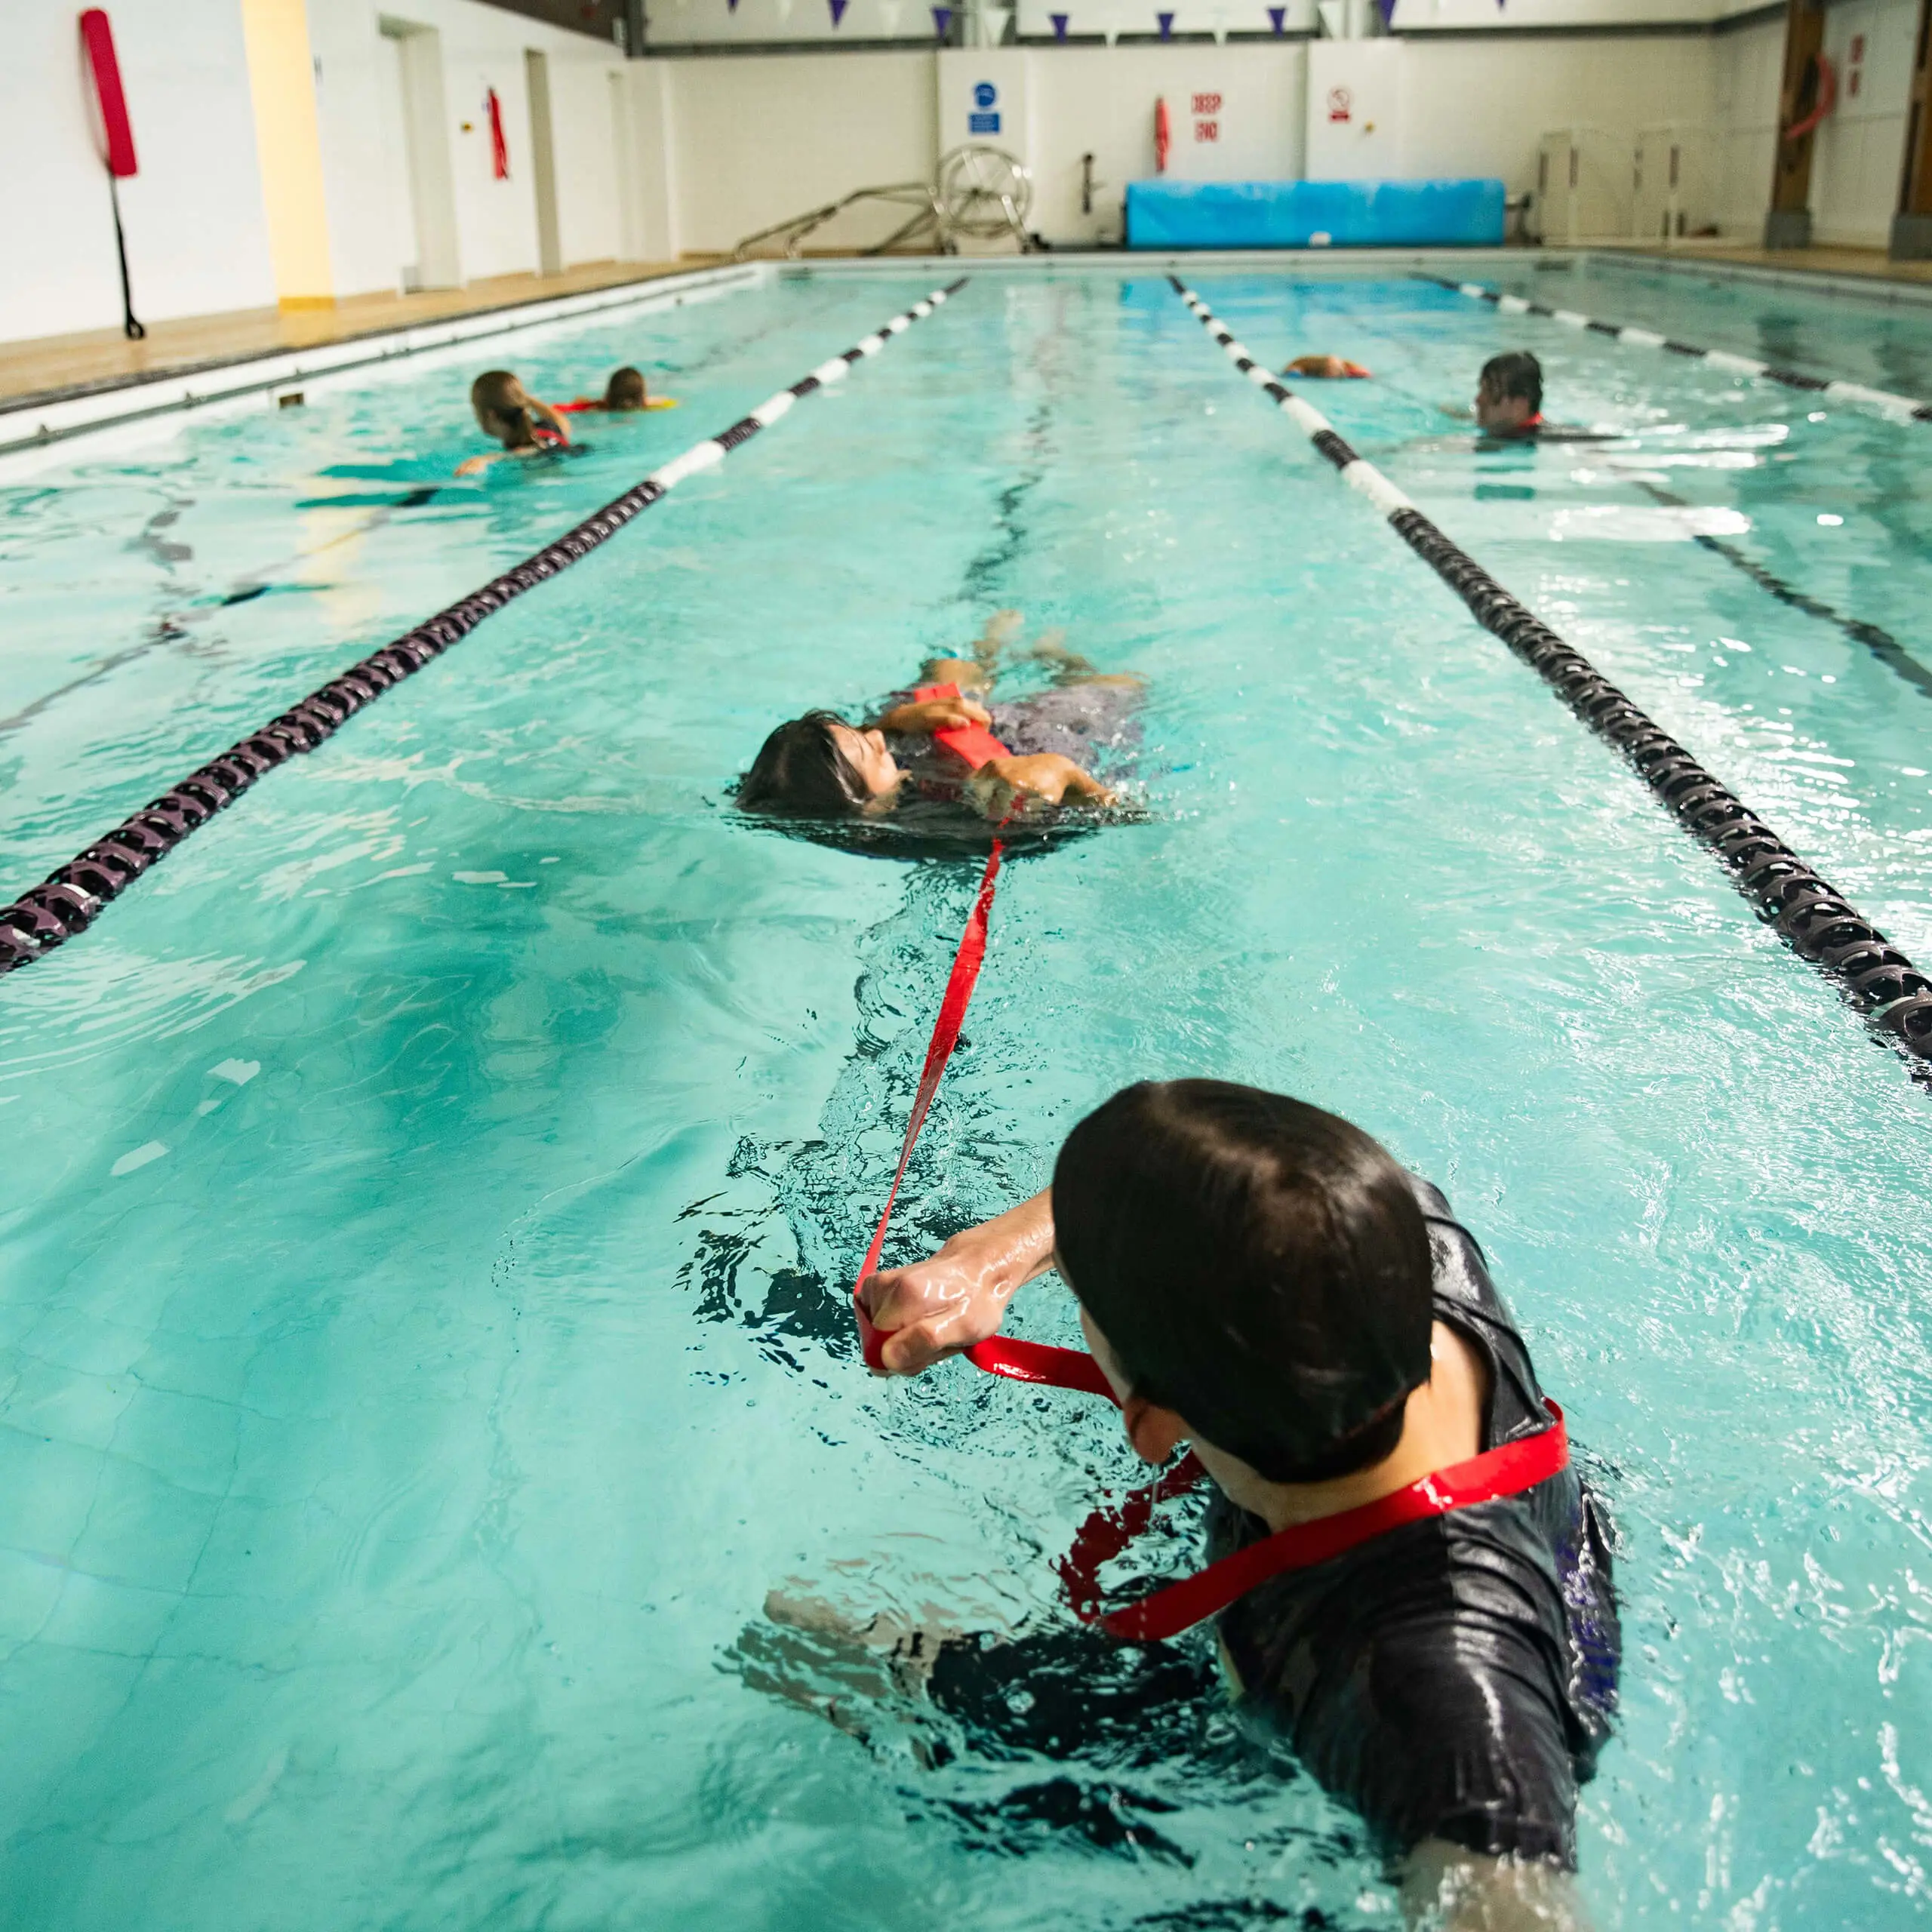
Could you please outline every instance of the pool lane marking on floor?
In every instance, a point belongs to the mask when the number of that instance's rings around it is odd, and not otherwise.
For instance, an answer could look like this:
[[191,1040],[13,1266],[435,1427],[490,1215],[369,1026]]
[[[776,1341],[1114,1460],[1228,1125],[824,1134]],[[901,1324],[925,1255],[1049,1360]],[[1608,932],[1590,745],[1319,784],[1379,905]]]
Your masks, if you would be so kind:
[[1574,328],[1600,334],[1626,344],[1664,350],[1737,373],[1872,409],[1890,420],[1932,420],[1932,404],[1841,380],[1820,378],[1770,365],[1757,358],[1687,344],[1648,329],[1606,321],[1471,283],[1462,283],[1419,272],[1414,278],[1489,304],[1503,313],[1534,315]]
[[[1808,616],[1835,626],[1924,697],[1932,697],[1932,670],[1915,657],[1899,639],[1877,624],[1850,616],[1792,586],[1739,546],[1709,533],[1691,531],[1690,540],[1727,561],[1770,595]],[[1656,503],[1679,510],[1690,507],[1686,500],[1641,477],[1632,479]]]
[[275,765],[317,748],[365,705],[435,659],[500,609],[591,552],[688,478],[709,469],[787,413],[804,397],[844,380],[854,367],[942,306],[968,278],[964,276],[931,293],[843,354],[830,358],[724,430],[692,446],[510,570],[362,660],[162,794],[0,912],[0,974],[32,961],[91,924],[102,908]]
[[1686,830],[1715,851],[1736,886],[1795,952],[1834,977],[1870,1023],[1927,1066],[1914,1069],[1915,1078],[1932,1084],[1932,981],[1645,712],[1454,543],[1389,480],[1346,444],[1320,413],[1267,372],[1190,288],[1171,275],[1171,286],[1238,371],[1268,395],[1351,485],[1381,509],[1386,521],[1463,600],[1476,620],[1540,673],[1584,724],[1617,748]]

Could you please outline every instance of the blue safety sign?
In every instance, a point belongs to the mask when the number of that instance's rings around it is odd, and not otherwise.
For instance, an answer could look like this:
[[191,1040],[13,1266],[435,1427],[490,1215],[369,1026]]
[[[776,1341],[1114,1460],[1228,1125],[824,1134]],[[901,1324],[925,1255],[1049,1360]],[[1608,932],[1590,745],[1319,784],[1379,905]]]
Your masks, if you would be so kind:
[[974,106],[983,110],[993,108],[997,98],[997,89],[991,82],[983,81],[975,85],[974,91]]

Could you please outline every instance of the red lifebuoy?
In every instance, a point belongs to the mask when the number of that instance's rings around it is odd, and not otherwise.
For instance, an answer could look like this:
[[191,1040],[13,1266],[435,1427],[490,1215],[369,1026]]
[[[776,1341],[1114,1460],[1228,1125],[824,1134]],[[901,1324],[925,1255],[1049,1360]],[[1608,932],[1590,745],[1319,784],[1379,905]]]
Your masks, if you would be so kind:
[[1166,171],[1171,142],[1171,122],[1168,106],[1164,97],[1158,97],[1156,101],[1155,116],[1155,148],[1157,173],[1163,174]]
[[1814,132],[1835,107],[1837,96],[1836,74],[1827,56],[1821,50],[1814,57],[1817,75],[1817,98],[1810,112],[1783,132],[1782,140],[1786,143],[1795,142]]
[[136,151],[108,14],[100,8],[91,8],[80,14],[79,24],[83,47],[99,111],[103,158],[110,175],[122,178],[132,177],[138,171]]

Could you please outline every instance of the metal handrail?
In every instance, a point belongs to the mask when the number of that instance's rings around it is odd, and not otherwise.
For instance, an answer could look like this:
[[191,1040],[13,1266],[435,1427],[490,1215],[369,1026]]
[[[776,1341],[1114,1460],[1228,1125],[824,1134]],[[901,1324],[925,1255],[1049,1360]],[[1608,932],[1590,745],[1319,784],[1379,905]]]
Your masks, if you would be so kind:
[[801,242],[809,234],[855,203],[871,200],[915,207],[912,217],[881,242],[857,252],[869,256],[884,253],[921,226],[930,223],[937,234],[943,230],[943,218],[932,185],[924,181],[862,188],[807,213],[773,224],[740,240],[732,252],[734,262],[747,260],[750,251],[761,243],[782,236],[784,258],[797,259]]

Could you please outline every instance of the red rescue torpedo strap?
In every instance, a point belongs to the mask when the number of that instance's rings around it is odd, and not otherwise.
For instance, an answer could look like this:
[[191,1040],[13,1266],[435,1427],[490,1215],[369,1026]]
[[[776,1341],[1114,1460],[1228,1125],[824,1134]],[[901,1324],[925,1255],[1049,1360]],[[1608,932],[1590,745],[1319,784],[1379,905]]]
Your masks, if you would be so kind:
[[[1147,1528],[1158,1497],[1181,1494],[1201,1482],[1206,1473],[1192,1451],[1167,1477],[1131,1494],[1118,1511],[1095,1510],[1057,1568],[1075,1615],[1121,1641],[1161,1641],[1220,1612],[1269,1577],[1326,1561],[1400,1525],[1524,1491],[1561,1471],[1569,1458],[1562,1411],[1546,1398],[1553,1426],[1531,1438],[1513,1441],[1357,1509],[1281,1531],[1115,1611],[1102,1611],[1097,1572]],[[958,1036],[986,952],[989,917],[1004,849],[996,837],[945,989],[888,1199],[852,1291],[855,1316],[867,1366],[879,1370],[887,1333],[872,1326],[858,1290],[878,1266],[896,1200],[911,1154]],[[1093,1357],[1081,1351],[995,1336],[967,1349],[966,1358],[984,1371],[1023,1382],[1072,1389],[1118,1401]],[[983,726],[942,730],[934,737],[974,768],[1007,751]],[[915,701],[961,695],[955,685],[918,687]]]
[[1221,1559],[1201,1572],[1111,1612],[1102,1610],[1097,1573],[1148,1527],[1156,1500],[1189,1491],[1204,1478],[1205,1471],[1192,1452],[1166,1477],[1131,1494],[1118,1511],[1096,1510],[1081,1527],[1067,1556],[1056,1566],[1069,1606],[1080,1619],[1123,1641],[1149,1642],[1168,1639],[1225,1609],[1246,1593],[1275,1577],[1327,1561],[1400,1526],[1527,1491],[1561,1472],[1569,1462],[1566,1425],[1559,1406],[1545,1398],[1552,1426],[1532,1436],[1512,1441],[1354,1509],[1284,1530]]
[[[1003,843],[995,838],[947,980],[888,1197],[853,1290],[854,1311],[866,1361],[875,1371],[881,1367],[885,1334],[873,1327],[858,1296],[859,1286],[878,1266],[892,1213],[909,1158],[960,1032],[985,955],[989,918],[1003,855]],[[1112,1398],[1097,1365],[1083,1352],[995,1336],[966,1351],[969,1359],[985,1371],[1040,1384],[1072,1388]],[[934,734],[937,741],[974,770],[993,757],[1008,755],[1007,748],[983,726],[971,725],[946,728]],[[961,696],[955,684],[920,686],[913,693],[915,702]]]

